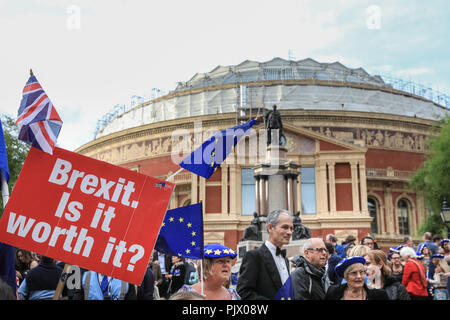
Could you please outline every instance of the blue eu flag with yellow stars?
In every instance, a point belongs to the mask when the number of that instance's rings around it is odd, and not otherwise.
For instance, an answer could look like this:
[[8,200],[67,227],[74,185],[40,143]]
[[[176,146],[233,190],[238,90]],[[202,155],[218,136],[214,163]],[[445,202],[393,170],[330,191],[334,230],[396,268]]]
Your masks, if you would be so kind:
[[203,259],[204,244],[203,229],[202,203],[195,204],[170,210],[167,211],[160,230],[154,249],[160,252],[168,255],[194,259]]
[[275,296],[275,300],[294,300],[294,293],[292,284],[291,275],[288,278],[280,289]]
[[236,145],[241,137],[249,133],[248,131],[256,121],[256,117],[255,119],[240,125],[220,131],[215,134],[198,148],[179,163],[181,167],[194,173],[204,178],[209,179],[212,174],[218,169],[228,155]]

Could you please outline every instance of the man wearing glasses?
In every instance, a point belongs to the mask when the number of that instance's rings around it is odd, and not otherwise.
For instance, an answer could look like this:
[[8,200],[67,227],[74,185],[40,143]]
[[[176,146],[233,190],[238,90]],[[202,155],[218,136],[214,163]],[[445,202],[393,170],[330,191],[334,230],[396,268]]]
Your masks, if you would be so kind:
[[295,300],[325,300],[326,293],[330,284],[325,267],[328,257],[328,253],[324,241],[320,238],[309,238],[304,244],[303,250],[304,254],[294,257],[293,262],[296,264],[297,268],[292,274],[292,281]]

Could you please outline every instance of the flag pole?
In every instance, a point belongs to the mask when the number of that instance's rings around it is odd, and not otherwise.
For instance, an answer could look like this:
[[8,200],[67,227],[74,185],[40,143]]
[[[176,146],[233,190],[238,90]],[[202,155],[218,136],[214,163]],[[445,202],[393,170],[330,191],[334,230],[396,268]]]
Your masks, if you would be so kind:
[[60,298],[60,296],[64,288],[64,286],[66,282],[68,273],[71,266],[71,264],[65,263],[62,273],[57,285],[54,296],[53,295],[53,300],[59,300]]
[[3,203],[3,208],[5,208],[7,203],[9,199],[9,192],[8,183],[7,183],[5,174],[4,170],[0,170],[1,174],[1,188]]
[[184,169],[184,168],[181,167],[181,168],[166,179],[166,181],[170,181]]
[[204,295],[203,276],[204,278],[203,273],[203,259],[201,259],[200,262],[200,266],[201,282],[201,295]]

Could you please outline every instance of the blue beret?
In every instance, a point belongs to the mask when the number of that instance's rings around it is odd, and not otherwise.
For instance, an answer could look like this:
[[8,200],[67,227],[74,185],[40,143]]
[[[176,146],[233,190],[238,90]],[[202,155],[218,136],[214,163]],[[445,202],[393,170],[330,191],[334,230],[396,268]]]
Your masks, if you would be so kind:
[[416,253],[416,257],[419,261],[420,260],[424,259],[424,255],[422,254],[420,253],[422,252],[417,251]]
[[237,253],[231,249],[221,244],[217,243],[213,244],[208,244],[204,246],[204,252],[203,257],[206,258],[218,258],[229,257],[233,259],[237,256]]
[[340,277],[343,277],[344,273],[345,270],[351,265],[356,263],[360,263],[364,265],[365,265],[366,261],[363,257],[359,256],[355,256],[351,257],[347,257],[343,259],[336,265],[335,270],[336,274]]
[[389,250],[390,253],[399,253],[399,249],[396,248],[398,247],[391,247]]
[[441,245],[445,243],[450,241],[449,239],[444,239],[442,240],[441,240],[440,244],[441,242]]
[[435,258],[444,259],[444,255],[442,254],[433,254],[431,258]]

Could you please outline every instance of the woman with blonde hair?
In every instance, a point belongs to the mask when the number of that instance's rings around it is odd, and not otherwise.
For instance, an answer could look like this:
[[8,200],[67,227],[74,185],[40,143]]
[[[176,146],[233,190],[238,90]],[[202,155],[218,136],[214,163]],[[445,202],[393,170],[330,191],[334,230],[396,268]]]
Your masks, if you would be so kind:
[[326,300],[389,300],[385,290],[379,289],[371,289],[364,283],[364,279],[366,271],[365,265],[367,260],[360,256],[346,257],[338,263],[335,268],[335,272],[339,277],[343,277],[346,281],[346,283],[337,285],[332,285],[328,290],[326,294]]
[[365,245],[355,245],[350,251],[348,255],[349,257],[356,256],[360,256],[365,258],[366,255],[371,251],[370,247],[369,247]]
[[204,296],[206,300],[240,300],[240,297],[234,288],[226,288],[226,286],[231,274],[231,260],[235,258],[237,255],[233,250],[221,244],[217,243],[215,244],[209,244],[204,246],[204,253],[201,267],[197,269],[199,273],[199,282],[191,286],[187,285],[182,286],[179,291],[194,291]]
[[367,281],[367,285],[369,288],[384,289],[386,292],[390,300],[410,300],[409,294],[406,289],[395,277],[391,275],[392,271],[387,260],[386,254],[381,250],[371,250],[366,256],[366,265],[367,269],[366,272],[368,280]]
[[449,268],[448,263],[444,260],[445,256],[442,254],[435,254],[431,256],[432,262],[436,267],[433,279],[429,279],[429,283],[433,284],[434,289],[434,293],[433,300],[448,300],[449,298],[448,292],[446,287],[447,285],[447,277],[444,275],[449,272]]

